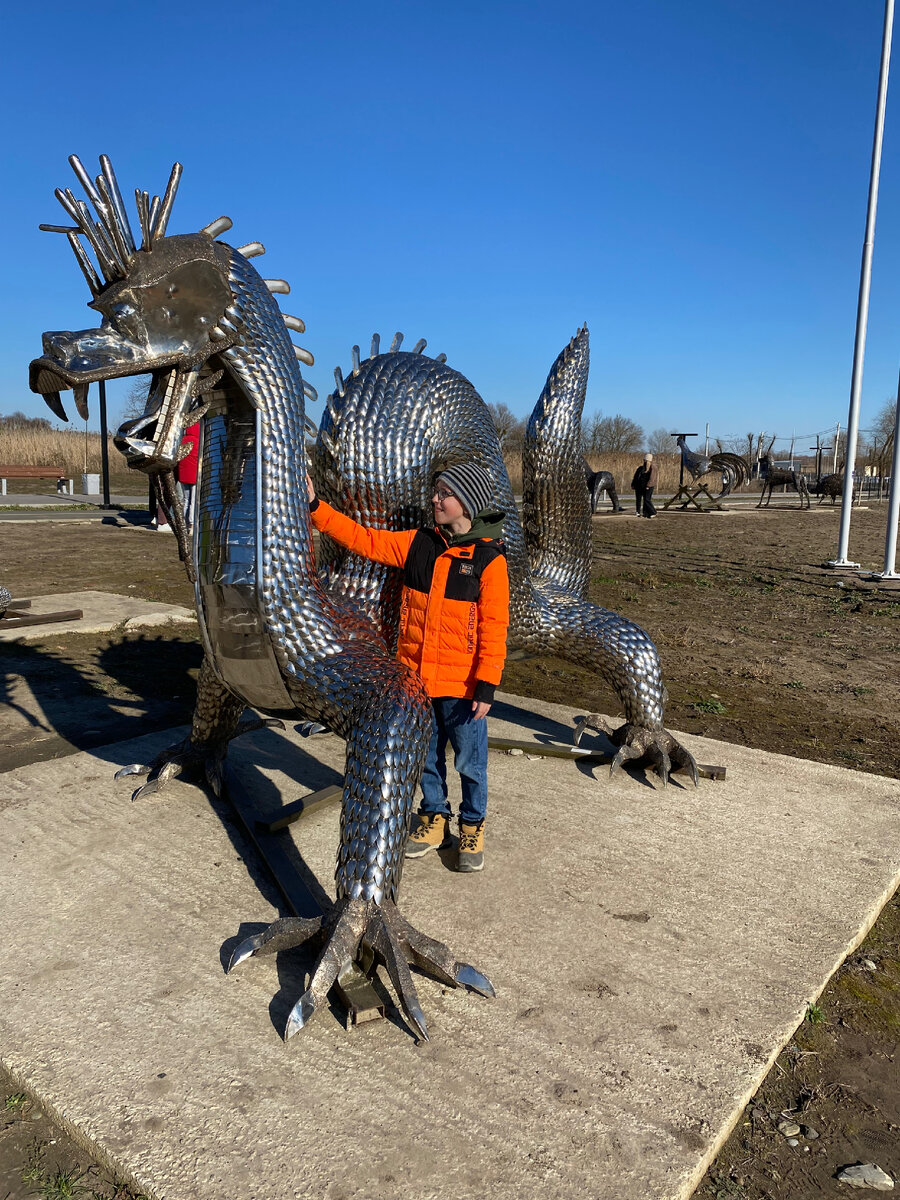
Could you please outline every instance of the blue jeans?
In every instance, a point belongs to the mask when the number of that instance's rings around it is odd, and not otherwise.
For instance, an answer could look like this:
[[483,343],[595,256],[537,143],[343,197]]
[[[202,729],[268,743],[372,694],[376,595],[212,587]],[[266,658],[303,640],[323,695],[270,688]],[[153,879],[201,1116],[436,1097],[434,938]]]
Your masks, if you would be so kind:
[[423,800],[419,811],[424,814],[451,815],[447,786],[446,751],[448,740],[454,751],[454,766],[461,778],[462,799],[459,816],[466,824],[477,824],[485,819],[487,804],[487,766],[488,748],[486,719],[473,720],[472,699],[432,698],[433,726],[422,781]]

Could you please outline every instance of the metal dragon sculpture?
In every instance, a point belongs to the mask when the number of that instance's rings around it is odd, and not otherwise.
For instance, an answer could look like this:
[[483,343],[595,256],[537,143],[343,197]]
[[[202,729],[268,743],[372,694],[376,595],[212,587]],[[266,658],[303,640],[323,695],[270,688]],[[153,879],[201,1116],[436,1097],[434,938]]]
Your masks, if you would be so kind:
[[[70,160],[96,215],[68,189],[56,193],[73,224],[46,227],[66,233],[103,320],[97,329],[43,334],[44,353],[30,365],[31,385],[62,418],[61,390],[72,389],[80,412],[91,381],[152,372],[145,414],[121,426],[114,441],[130,466],[156,477],[195,585],[198,618],[205,649],[191,734],[148,765],[125,769],[149,777],[134,797],[148,795],[188,767],[197,768],[218,791],[228,741],[260,721],[240,722],[244,706],[318,722],[347,740],[335,906],[319,920],[282,919],[238,947],[231,964],[318,938],[324,944],[308,986],[290,1014],[285,1037],[306,1026],[347,962],[384,962],[408,1019],[423,1038],[427,1029],[408,965],[412,963],[447,984],[493,993],[486,977],[404,921],[397,907],[404,844],[430,730],[430,704],[419,679],[390,653],[397,627],[398,580],[392,572],[326,544],[316,565],[304,478],[307,463],[304,397],[316,397],[299,370],[313,356],[291,344],[290,331],[304,331],[301,320],[281,313],[272,294],[289,292],[286,282],[262,278],[249,260],[265,250],[258,242],[233,248],[216,239],[232,225],[224,216],[197,233],[171,236],[166,232],[181,169],[176,163],[163,199],[135,192],[141,240],[134,237],[111,165],[104,156],[95,181],[74,155]],[[399,334],[386,354],[374,338],[370,355],[338,378],[319,428],[312,470],[320,493],[355,518],[381,527],[408,528],[427,519],[433,474],[458,461],[475,460],[490,473],[507,518],[506,541],[512,587],[511,638],[526,649],[591,661],[615,689],[626,712],[612,769],[643,757],[666,779],[673,764],[698,777],[693,759],[663,727],[664,692],[657,653],[643,630],[585,600],[591,566],[590,509],[579,449],[580,419],[588,368],[588,334],[584,328],[557,358],[528,426],[521,523],[488,409],[468,381],[439,358],[426,357],[424,341],[403,353]],[[201,470],[192,542],[188,543],[172,480],[184,427],[202,420]]]
[[739,486],[750,478],[750,466],[742,456],[730,452],[718,451],[708,456],[701,455],[693,451],[687,446],[685,435],[679,434],[676,440],[680,450],[684,467],[695,483],[709,473],[719,473],[722,478],[722,487],[716,498],[728,496],[735,486]]

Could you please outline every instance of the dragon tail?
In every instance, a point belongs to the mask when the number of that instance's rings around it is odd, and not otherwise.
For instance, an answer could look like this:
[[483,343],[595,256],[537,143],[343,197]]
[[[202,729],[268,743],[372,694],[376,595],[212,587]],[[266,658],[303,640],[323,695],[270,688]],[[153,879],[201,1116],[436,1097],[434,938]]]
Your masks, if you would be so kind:
[[535,581],[551,582],[573,590],[578,596],[585,596],[590,574],[592,552],[589,532],[591,525],[590,495],[586,486],[582,448],[581,423],[589,366],[589,335],[586,325],[569,341],[554,363],[528,424],[523,455],[523,525],[525,541]]

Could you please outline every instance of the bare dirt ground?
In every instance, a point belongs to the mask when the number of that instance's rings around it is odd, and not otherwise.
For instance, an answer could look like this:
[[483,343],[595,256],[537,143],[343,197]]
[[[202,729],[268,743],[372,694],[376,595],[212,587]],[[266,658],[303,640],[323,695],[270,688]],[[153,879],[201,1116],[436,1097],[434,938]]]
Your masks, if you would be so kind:
[[[824,508],[801,514],[790,496],[783,507],[711,515],[663,513],[654,521],[604,514],[595,519],[595,563],[590,597],[647,628],[660,650],[670,696],[668,727],[898,778],[900,594],[821,570],[837,548],[838,514]],[[704,1199],[808,1200],[845,1191],[833,1174],[850,1162],[873,1162],[900,1179],[900,1092],[896,1059],[900,1037],[900,909],[895,896],[860,950],[843,966],[758,1093],[696,1194]],[[131,634],[55,636],[50,626],[41,641],[0,647],[0,773],[22,763],[72,752],[188,721],[201,648],[184,627]],[[169,534],[93,523],[0,524],[2,582],[19,597],[91,588],[190,605],[192,596]],[[616,714],[616,697],[588,668],[548,658],[509,663],[504,690]],[[76,1194],[21,1189],[35,1139],[22,1103],[13,1102],[0,1129],[0,1196]],[[850,553],[866,567],[880,569],[886,517],[884,506],[854,512]],[[788,1114],[802,1127],[795,1146],[776,1127]],[[64,1170],[76,1171],[84,1163],[70,1150],[57,1154]],[[15,1094],[13,1083],[0,1077],[3,1095]],[[44,717],[33,720],[34,700]]]

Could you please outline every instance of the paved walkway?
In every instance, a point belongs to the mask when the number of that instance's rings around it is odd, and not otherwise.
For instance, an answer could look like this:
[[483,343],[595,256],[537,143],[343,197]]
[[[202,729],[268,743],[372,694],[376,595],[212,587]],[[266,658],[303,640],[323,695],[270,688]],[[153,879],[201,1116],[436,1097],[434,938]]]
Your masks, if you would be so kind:
[[[0,892],[5,929],[0,998],[0,1054],[18,1081],[114,1166],[157,1200],[476,1200],[532,1196],[547,1200],[670,1200],[687,1197],[779,1051],[841,960],[861,939],[900,879],[900,784],[892,780],[688,737],[700,760],[728,766],[726,781],[659,790],[640,774],[610,781],[605,767],[492,753],[487,869],[479,876],[457,877],[435,856],[407,865],[400,905],[408,918],[490,974],[499,992],[495,1002],[416,979],[432,1040],[419,1047],[396,1017],[347,1032],[327,1010],[286,1046],[278,1036],[303,986],[304,961],[291,954],[248,963],[228,978],[221,968],[239,936],[260,928],[276,914],[272,888],[225,811],[196,788],[176,782],[160,796],[131,804],[129,782],[113,783],[113,771],[172,742],[180,730],[0,775]],[[267,730],[235,744],[233,766],[263,812],[339,779],[344,747],[331,734],[305,740]],[[491,732],[500,737],[567,738],[574,711],[506,695],[491,712]],[[339,820],[334,806],[312,811],[293,827],[290,854],[330,890]]]
[[54,492],[44,494],[26,493],[11,493],[0,497],[0,521],[71,520],[127,520],[131,523],[149,523],[150,519],[147,495],[115,495],[110,497],[110,509],[103,509],[103,495],[61,495]]

